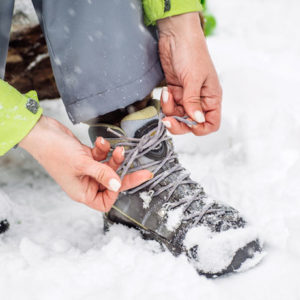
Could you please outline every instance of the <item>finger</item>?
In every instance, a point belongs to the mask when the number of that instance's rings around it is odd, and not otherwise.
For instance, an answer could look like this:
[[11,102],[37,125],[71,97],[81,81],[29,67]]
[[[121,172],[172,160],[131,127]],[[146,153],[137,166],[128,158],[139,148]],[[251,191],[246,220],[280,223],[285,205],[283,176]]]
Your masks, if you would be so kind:
[[[87,198],[84,203],[90,207],[97,210],[104,212],[108,212],[112,206],[115,202],[118,196],[118,192],[108,191],[110,190],[106,190],[97,193],[94,197]],[[142,170],[131,173],[133,174],[128,174],[124,177],[120,191],[124,191],[136,187],[153,178],[153,173],[147,170]]]
[[108,189],[115,192],[119,191],[119,190],[121,186],[121,181],[119,177],[115,171],[112,168],[105,164],[97,162],[96,161],[91,159],[87,162],[86,162],[84,167],[83,168],[83,175],[88,175],[92,177],[99,183],[103,185]]
[[221,107],[221,103],[222,101],[221,97],[215,96],[211,97],[201,97],[201,105],[203,109],[205,112],[219,109]]
[[169,92],[168,87],[163,87],[161,95],[161,106],[163,111],[165,115],[173,115],[182,116],[184,115],[184,111],[183,107],[177,105],[174,101],[172,93]]
[[183,93],[183,88],[180,86],[168,85],[168,88],[169,92],[173,95],[174,101],[178,104],[182,105]]
[[125,155],[125,151],[124,147],[118,147],[113,151],[112,156],[108,162],[107,161],[107,165],[113,169],[115,172],[118,169],[124,160]]
[[191,118],[198,123],[204,123],[205,121],[205,116],[203,112],[203,110],[201,106],[201,100],[200,96],[202,84],[196,81],[188,81],[188,82],[184,88],[183,99],[183,105],[186,112],[190,118]]
[[167,115],[172,115],[174,112],[175,108],[175,104],[173,99],[172,94],[169,93],[168,88],[169,87],[164,87],[162,88],[161,99],[161,105],[163,112]]
[[124,191],[136,187],[153,178],[154,174],[147,170],[141,170],[130,174],[125,175],[122,181],[122,186],[120,191]]
[[83,176],[80,180],[81,185],[85,187],[83,191],[82,190],[83,194],[79,198],[80,192],[76,192],[76,197],[78,197],[76,200],[94,209],[104,212],[108,211],[111,207],[117,198],[118,196],[118,192],[114,192],[107,190],[109,189],[104,189],[102,193],[99,190],[99,185],[97,181],[89,176]]
[[218,108],[218,109],[210,111],[206,113],[206,122],[204,123],[192,126],[191,130],[195,135],[200,136],[206,135],[210,133],[214,132],[218,130],[220,126],[221,114],[220,108]]
[[93,158],[97,161],[100,161],[105,160],[110,150],[110,143],[107,141],[102,137],[98,137],[95,142],[94,148],[92,150],[92,154]]
[[[201,89],[201,94],[202,104],[201,102],[202,107],[205,111],[208,110],[212,110],[214,105],[217,106],[221,105],[223,92],[216,73],[211,75],[212,76],[208,76],[205,82],[205,86],[204,84]],[[206,103],[209,104],[210,108],[206,109],[204,106]]]
[[110,210],[117,199],[118,195],[118,192],[114,192],[107,190],[106,190],[102,192],[98,192],[95,196],[95,197],[86,202],[85,204],[92,208],[102,212],[107,212]]
[[[105,162],[104,164],[105,164],[111,168],[115,171],[119,168],[121,164],[124,160],[125,151],[124,147],[118,147],[113,151],[112,156],[109,161]],[[106,190],[105,189],[105,185],[104,187],[101,183],[99,186],[99,190],[102,191]]]
[[163,122],[163,123],[170,133],[177,135],[180,134],[184,134],[190,132],[191,132],[191,128],[190,128],[184,123],[180,122],[175,119],[171,117],[167,117],[162,120]]

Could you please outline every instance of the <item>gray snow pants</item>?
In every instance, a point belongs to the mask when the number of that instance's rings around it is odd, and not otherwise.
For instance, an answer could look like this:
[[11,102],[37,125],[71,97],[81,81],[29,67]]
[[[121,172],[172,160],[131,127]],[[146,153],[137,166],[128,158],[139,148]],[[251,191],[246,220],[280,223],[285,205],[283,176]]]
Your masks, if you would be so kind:
[[[83,122],[126,106],[144,98],[156,85],[163,77],[157,49],[157,42],[155,28],[146,28],[143,22],[142,0],[32,0],[39,18],[47,43],[56,82],[68,114],[73,123]],[[0,77],[4,77],[4,72],[14,0],[0,0]]]

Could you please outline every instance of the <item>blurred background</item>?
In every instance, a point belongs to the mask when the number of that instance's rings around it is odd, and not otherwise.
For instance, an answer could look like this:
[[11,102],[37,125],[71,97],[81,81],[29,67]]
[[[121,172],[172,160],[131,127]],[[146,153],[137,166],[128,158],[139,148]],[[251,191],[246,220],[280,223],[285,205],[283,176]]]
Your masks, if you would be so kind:
[[46,43],[33,8],[31,1],[27,0],[16,0],[15,5],[11,35],[7,60],[5,79],[7,81],[16,88],[23,93],[25,93],[30,90],[35,90],[38,92],[40,99],[50,99],[59,98],[59,96],[52,71]]

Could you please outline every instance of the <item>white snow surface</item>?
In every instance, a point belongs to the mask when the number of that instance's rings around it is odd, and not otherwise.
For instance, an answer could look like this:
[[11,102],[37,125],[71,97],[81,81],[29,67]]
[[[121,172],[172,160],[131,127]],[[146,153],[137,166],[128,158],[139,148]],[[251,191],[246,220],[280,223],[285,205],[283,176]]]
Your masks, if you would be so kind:
[[188,231],[184,243],[187,249],[197,246],[198,261],[194,261],[193,263],[198,270],[201,270],[207,273],[217,273],[229,266],[233,259],[235,253],[249,243],[257,239],[257,233],[255,229],[250,227],[244,228],[227,230],[221,234],[217,233],[212,233],[207,227],[199,226],[200,227],[195,227]]
[[[175,258],[168,252],[161,253],[157,243],[143,240],[137,232],[115,224],[107,235],[103,235],[101,214],[69,199],[37,163],[19,148],[0,158],[0,201],[9,197],[12,206],[11,229],[0,238],[0,299],[65,299],[152,299],[267,300],[300,300],[299,272],[300,264],[300,120],[299,116],[300,108],[299,93],[300,79],[299,0],[257,0],[250,1],[232,0],[221,1],[209,0],[210,8],[217,17],[219,25],[216,35],[207,40],[224,89],[223,118],[222,126],[219,132],[206,137],[182,136],[175,137],[175,144],[183,164],[192,172],[193,178],[201,182],[210,195],[239,209],[250,222],[258,227],[268,253],[259,265],[245,272],[213,280],[198,275],[184,257]],[[60,102],[50,101],[42,104],[47,115],[53,116],[69,126],[82,141],[88,144],[87,129],[84,125],[72,127]]]
[[[174,231],[178,228],[182,221],[182,219],[184,215],[183,206],[179,206],[179,207],[168,211],[167,215],[167,219],[166,228],[170,231]],[[188,249],[194,246],[195,244],[188,247]]]
[[0,189],[0,222],[1,220],[10,219],[11,217],[11,213],[13,208],[12,207],[13,205],[10,200],[8,196]]

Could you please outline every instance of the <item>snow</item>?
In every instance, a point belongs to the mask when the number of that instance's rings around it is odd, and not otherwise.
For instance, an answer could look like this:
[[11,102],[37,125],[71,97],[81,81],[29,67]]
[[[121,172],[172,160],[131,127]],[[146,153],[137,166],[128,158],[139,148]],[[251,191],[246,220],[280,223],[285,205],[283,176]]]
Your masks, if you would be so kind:
[[155,192],[151,190],[148,192],[144,191],[140,193],[139,194],[140,197],[143,201],[143,208],[145,209],[149,208],[149,206],[152,200],[152,197],[154,193]]
[[[199,259],[194,264],[197,269],[202,270],[207,273],[215,273],[225,269],[231,263],[234,254],[240,249],[257,238],[257,233],[255,229],[250,227],[245,229],[244,228],[233,230],[235,229],[228,230],[222,234],[212,233],[208,228],[201,226],[203,227],[193,227],[187,234],[184,243],[187,249],[191,249],[192,247],[197,246],[197,252]],[[262,252],[259,257],[262,258],[267,253]],[[258,259],[256,263],[260,262]]]
[[8,196],[0,189],[0,220],[10,219],[11,215],[12,207],[12,205]]
[[14,22],[21,24],[28,24],[33,25],[38,24],[38,20],[37,15],[36,15],[31,1],[29,0],[15,0],[14,12],[14,16],[19,15],[17,14],[22,13],[25,17],[26,15],[25,19],[23,18],[14,18]]
[[[181,223],[183,218],[184,212],[183,206],[180,206],[180,207],[170,210],[167,215],[167,220],[166,227],[169,231],[173,231],[177,229]],[[193,245],[188,248],[188,249],[194,246],[195,245]]]
[[[184,257],[175,258],[169,252],[161,252],[158,243],[144,240],[134,231],[115,224],[107,235],[103,235],[101,214],[70,200],[29,155],[18,149],[0,158],[0,202],[8,195],[12,206],[11,229],[5,235],[0,237],[0,299],[73,299],[193,299],[226,300],[244,299],[267,300],[300,300],[300,291],[298,275],[300,264],[300,186],[299,182],[300,162],[299,76],[300,62],[299,20],[298,13],[300,6],[298,1],[257,0],[249,1],[229,0],[223,1],[209,0],[210,8],[216,14],[219,25],[217,34],[209,39],[209,46],[224,88],[223,122],[219,132],[210,136],[198,138],[191,135],[175,137],[175,145],[180,154],[181,160],[192,173],[194,179],[201,181],[210,195],[239,209],[250,222],[259,228],[268,255],[257,266],[246,272],[213,280],[198,275]],[[67,124],[84,143],[89,143],[86,125],[72,127],[60,102],[50,101],[42,103],[46,113]]]
[[34,61],[31,62],[28,66],[26,70],[30,70],[34,68],[35,66],[36,68],[36,65],[45,59],[49,57],[49,54],[47,53],[43,53],[45,54],[41,54],[37,55],[37,56]]

